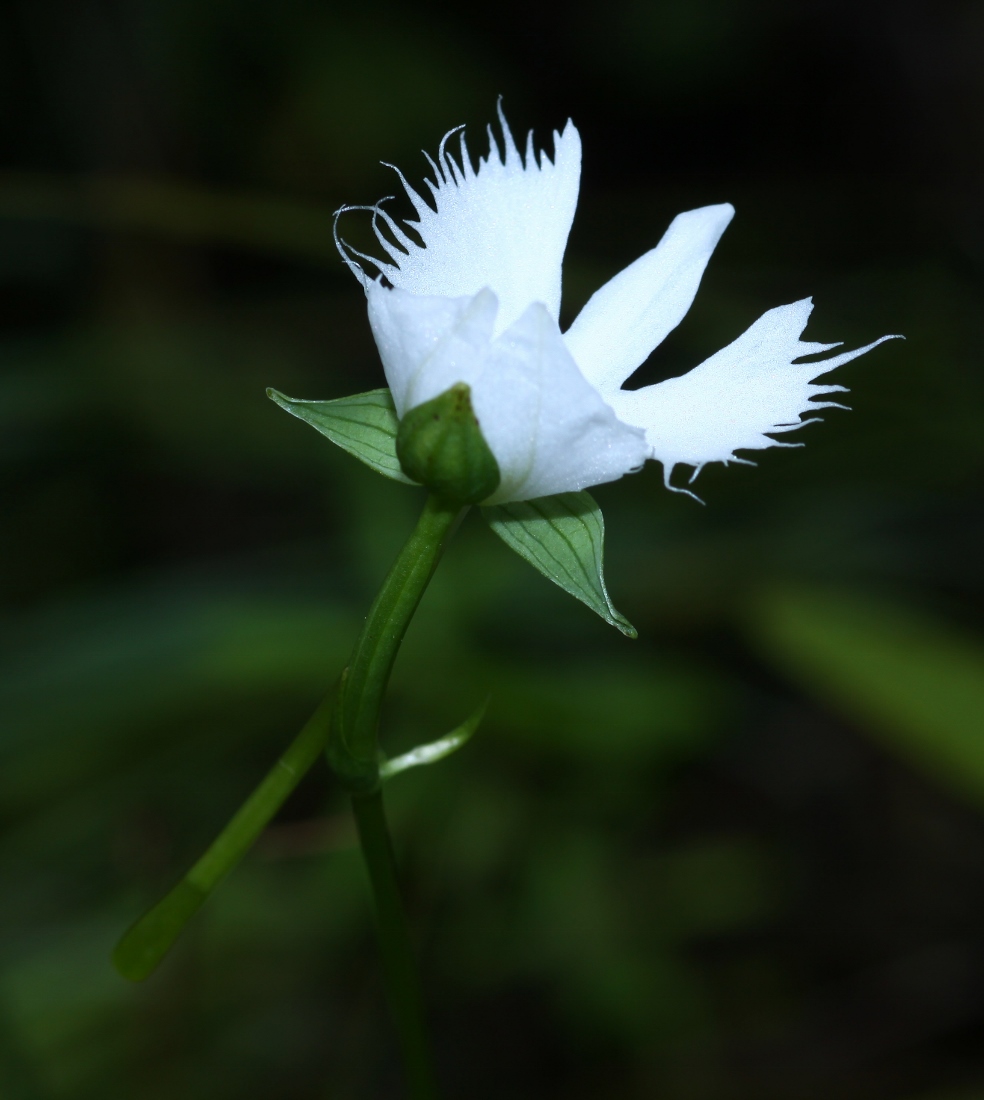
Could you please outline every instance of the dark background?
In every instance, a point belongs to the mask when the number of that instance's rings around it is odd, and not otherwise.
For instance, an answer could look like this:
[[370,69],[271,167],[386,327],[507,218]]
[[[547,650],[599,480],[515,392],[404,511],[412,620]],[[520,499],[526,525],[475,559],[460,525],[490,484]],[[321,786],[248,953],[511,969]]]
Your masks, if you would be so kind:
[[889,331],[907,335],[836,372],[853,405],[802,432],[805,449],[762,452],[759,467],[708,467],[697,484],[707,507],[663,490],[658,467],[595,492],[608,520],[608,587],[641,636],[632,644],[536,574],[471,515],[428,594],[394,678],[385,742],[394,749],[448,730],[491,691],[494,704],[475,741],[448,762],[394,782],[390,798],[448,1096],[700,1100],[977,1100],[984,1095],[984,655],[982,472],[984,468],[984,5],[973,1],[616,0],[568,5],[335,4],[318,0],[6,0],[0,11],[0,443],[3,669],[0,690],[0,1095],[18,1100],[397,1097],[401,1092],[345,803],[321,766],[304,782],[249,859],[219,890],[154,978],[134,988],[107,961],[119,932],[182,873],[288,741],[340,668],[370,599],[421,502],[416,492],[376,476],[265,399],[267,384],[299,397],[334,398],[383,384],[360,292],[331,245],[331,211],[394,191],[390,160],[419,183],[444,131],[467,122],[474,154],[500,93],[516,134],[533,127],[540,143],[572,116],[585,143],[582,195],[565,266],[565,319],[606,279],[653,244],[676,212],[714,201],[738,207],[689,316],[638,376],[646,381],[688,370],[773,306],[816,295],[808,338],[856,346]]

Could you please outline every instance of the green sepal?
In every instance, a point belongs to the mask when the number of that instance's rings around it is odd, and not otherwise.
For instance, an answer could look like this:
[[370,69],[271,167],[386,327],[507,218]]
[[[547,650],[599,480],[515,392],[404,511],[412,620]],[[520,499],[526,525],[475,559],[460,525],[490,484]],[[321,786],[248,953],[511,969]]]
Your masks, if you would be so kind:
[[384,388],[334,400],[300,400],[291,398],[272,388],[267,388],[267,396],[282,408],[310,425],[338,446],[384,476],[408,484],[414,484],[404,473],[397,456],[396,442],[399,423],[390,390]]
[[380,779],[385,782],[395,775],[414,767],[432,764],[461,748],[474,734],[486,712],[489,701],[487,700],[478,710],[464,722],[442,738],[420,746],[395,758],[383,761],[379,768]]
[[396,450],[402,469],[413,481],[424,485],[442,499],[463,505],[474,504],[488,498],[498,488],[501,478],[499,466],[481,431],[471,403],[470,388],[466,383],[456,383],[438,396],[407,411],[400,422],[396,440]]
[[602,512],[589,493],[581,491],[559,494],[527,501],[484,507],[482,511],[492,530],[522,557],[549,579],[586,605],[629,638],[637,638],[637,630],[613,606],[605,584],[603,568],[604,524]]

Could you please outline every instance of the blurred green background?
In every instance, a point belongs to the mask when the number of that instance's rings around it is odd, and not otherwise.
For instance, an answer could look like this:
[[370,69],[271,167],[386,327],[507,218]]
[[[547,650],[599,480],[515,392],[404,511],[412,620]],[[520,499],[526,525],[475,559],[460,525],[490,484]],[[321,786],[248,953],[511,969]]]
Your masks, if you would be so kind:
[[359,289],[332,248],[331,211],[394,191],[385,158],[419,182],[444,131],[468,122],[475,154],[500,92],[514,129],[543,141],[571,115],[585,143],[583,189],[564,271],[567,321],[597,285],[654,244],[675,212],[727,199],[738,209],[688,318],[640,372],[640,381],[679,374],[739,334],[768,307],[816,295],[808,338],[857,345],[890,331],[907,335],[836,372],[853,406],[802,432],[805,449],[762,452],[759,467],[707,468],[698,482],[707,507],[663,490],[658,467],[595,492],[607,518],[609,589],[642,636],[632,644],[541,578],[472,516],[455,541],[411,631],[386,714],[390,749],[444,733],[491,691],[494,704],[477,738],[449,761],[393,783],[392,808],[448,1096],[695,1100],[979,1100],[984,1096],[984,383],[984,6],[977,0],[618,0],[546,5],[232,0],[8,0],[0,9],[0,374],[3,630],[0,711],[0,1096],[7,1100],[399,1097],[401,1091],[345,803],[321,766],[300,787],[253,854],[204,909],[158,974],[138,988],[119,979],[107,960],[118,933],[179,876],[267,768],[338,672],[373,592],[421,504],[416,493],[374,475],[265,399],[267,384],[300,397],[333,398],[383,384]]

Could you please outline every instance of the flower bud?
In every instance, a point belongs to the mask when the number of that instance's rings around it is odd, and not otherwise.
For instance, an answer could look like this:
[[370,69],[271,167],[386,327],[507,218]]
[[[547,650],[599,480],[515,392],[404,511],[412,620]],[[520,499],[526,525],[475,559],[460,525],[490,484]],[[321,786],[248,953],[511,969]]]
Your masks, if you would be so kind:
[[471,404],[470,387],[464,383],[457,383],[435,398],[409,410],[400,422],[396,440],[396,451],[404,474],[446,500],[463,505],[477,503],[489,497],[500,484],[500,468],[482,434]]

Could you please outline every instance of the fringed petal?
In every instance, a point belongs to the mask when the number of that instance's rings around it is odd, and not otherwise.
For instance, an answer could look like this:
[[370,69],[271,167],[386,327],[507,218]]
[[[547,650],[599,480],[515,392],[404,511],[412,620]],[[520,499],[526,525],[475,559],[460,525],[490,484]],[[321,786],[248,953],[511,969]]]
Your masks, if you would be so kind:
[[[473,295],[488,286],[500,300],[495,332],[503,332],[532,302],[542,302],[555,321],[559,315],[561,292],[561,264],[576,205],[580,174],[581,148],[578,132],[569,121],[562,134],[554,133],[554,160],[542,154],[537,162],[530,137],[524,163],[500,108],[499,113],[503,142],[501,152],[490,130],[489,153],[473,170],[462,134],[459,165],[446,147],[453,130],[443,139],[436,161],[428,156],[434,178],[425,180],[434,201],[431,207],[395,168],[418,217],[405,223],[423,241],[422,246],[401,231],[394,233],[399,251],[386,241],[377,225],[377,234],[393,263],[369,259],[392,285],[420,296],[457,298]],[[340,246],[344,259],[353,267],[353,251]]]
[[886,335],[866,346],[819,361],[798,364],[794,360],[839,346],[799,340],[813,307],[811,298],[768,311],[739,338],[686,375],[637,390],[604,394],[620,418],[645,430],[651,457],[664,464],[667,484],[676,463],[699,467],[708,462],[736,462],[735,450],[793,445],[770,438],[768,434],[792,431],[812,421],[801,419],[801,414],[837,404],[812,400],[815,396],[844,391],[844,386],[814,385],[811,380],[863,354],[884,341],[898,337]]
[[553,161],[528,137],[521,152],[499,107],[501,144],[489,126],[489,152],[474,165],[461,131],[457,159],[448,146],[460,127],[444,136],[435,158],[425,153],[432,174],[422,195],[394,168],[418,217],[399,224],[381,205],[342,208],[368,210],[384,258],[371,257],[346,245],[335,230],[338,249],[367,292],[371,324],[399,416],[462,381],[471,387],[474,410],[503,478],[490,503],[507,503],[584,488],[619,478],[651,458],[661,461],[668,489],[676,464],[693,466],[692,481],[707,462],[750,462],[735,451],[800,445],[775,438],[818,418],[804,415],[840,404],[822,398],[845,390],[841,385],[819,385],[813,380],[894,336],[808,364],[801,360],[839,347],[800,339],[813,306],[809,299],[769,311],[738,339],[686,375],[632,392],[620,387],[688,312],[709,259],[735,210],[727,203],[679,214],[659,243],[594,294],[564,337],[558,330],[562,260],[577,198],[581,155],[580,137],[571,122],[554,139]]
[[676,217],[657,246],[619,273],[592,296],[564,337],[568,347],[587,379],[604,392],[617,390],[685,316],[694,300],[703,272],[718,241],[735,213],[730,203],[691,210]]

